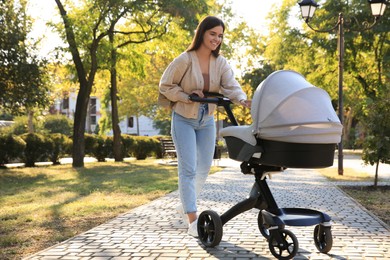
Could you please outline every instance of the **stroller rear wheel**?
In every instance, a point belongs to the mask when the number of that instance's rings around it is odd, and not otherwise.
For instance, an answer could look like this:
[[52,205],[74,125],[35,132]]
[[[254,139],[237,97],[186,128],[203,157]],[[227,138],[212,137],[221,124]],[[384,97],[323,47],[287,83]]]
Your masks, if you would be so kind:
[[268,241],[269,243],[269,247],[270,251],[272,254],[274,256],[278,259],[291,259],[295,256],[298,251],[298,241],[296,237],[291,231],[284,229],[277,229],[271,231],[270,236]]
[[325,227],[320,225],[316,225],[314,229],[314,239],[315,245],[319,252],[323,253],[327,253],[331,250],[332,246],[333,240],[331,232],[331,227]]
[[203,244],[207,247],[213,247],[219,244],[222,238],[223,232],[223,227],[221,219],[218,214],[214,211],[210,210],[206,210],[201,213],[198,218],[198,222],[197,226],[199,238]]

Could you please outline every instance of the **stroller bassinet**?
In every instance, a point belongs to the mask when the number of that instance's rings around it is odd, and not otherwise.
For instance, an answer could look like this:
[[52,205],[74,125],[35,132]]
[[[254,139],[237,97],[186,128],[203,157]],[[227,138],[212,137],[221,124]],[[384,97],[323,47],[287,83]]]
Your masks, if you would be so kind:
[[327,167],[333,164],[335,145],[340,142],[342,126],[331,104],[329,95],[324,90],[314,86],[306,81],[304,77],[296,72],[283,70],[274,72],[263,81],[256,90],[252,99],[251,114],[253,122],[250,126],[232,126],[222,129],[220,133],[226,141],[230,158],[240,161],[246,161],[257,158],[257,162],[261,164],[297,168],[308,168]]

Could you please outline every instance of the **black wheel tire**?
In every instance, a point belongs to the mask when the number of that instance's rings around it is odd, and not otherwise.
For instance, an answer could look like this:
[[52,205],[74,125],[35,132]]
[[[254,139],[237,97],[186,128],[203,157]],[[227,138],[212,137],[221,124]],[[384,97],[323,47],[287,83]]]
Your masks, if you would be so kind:
[[327,253],[331,250],[333,242],[332,234],[331,231],[331,227],[322,227],[322,229],[320,232],[320,225],[316,225],[314,229],[314,239],[315,245],[319,252],[323,253]]
[[202,244],[206,246],[207,247],[212,247],[217,246],[220,242],[222,238],[223,232],[223,227],[222,222],[218,214],[214,211],[210,210],[206,210],[201,213],[198,218],[198,222],[197,226],[199,238],[201,240]]
[[[270,237],[268,242],[270,251],[275,258],[284,260],[287,259],[291,259],[295,256],[298,251],[299,245],[298,246],[298,241],[296,237],[291,231],[284,229],[280,229],[273,231],[270,233]],[[277,238],[279,235],[282,240],[281,243],[278,243]]]

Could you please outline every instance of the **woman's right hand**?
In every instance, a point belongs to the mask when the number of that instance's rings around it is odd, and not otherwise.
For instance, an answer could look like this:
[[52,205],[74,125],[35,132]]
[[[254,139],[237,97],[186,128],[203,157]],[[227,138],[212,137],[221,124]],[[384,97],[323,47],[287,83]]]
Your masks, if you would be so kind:
[[[204,94],[202,90],[194,90],[190,93],[193,94],[194,94],[200,97],[200,98],[204,98]],[[186,103],[192,103],[194,102],[190,100],[190,96],[188,96],[188,102]]]

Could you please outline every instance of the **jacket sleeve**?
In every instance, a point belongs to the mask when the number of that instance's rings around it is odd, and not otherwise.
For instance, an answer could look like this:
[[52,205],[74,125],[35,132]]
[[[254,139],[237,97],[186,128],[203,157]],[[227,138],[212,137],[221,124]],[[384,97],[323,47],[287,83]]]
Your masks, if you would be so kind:
[[229,98],[232,102],[237,103],[242,100],[246,100],[247,96],[236,79],[235,78],[234,73],[232,69],[224,57],[218,57],[222,59],[221,64],[221,93],[225,96]]
[[188,98],[188,94],[184,92],[183,88],[179,85],[181,80],[191,64],[190,58],[188,54],[184,52],[173,60],[168,66],[165,70],[160,80],[159,85],[159,89],[160,93],[167,97],[171,101],[175,102],[179,101],[186,102]]

